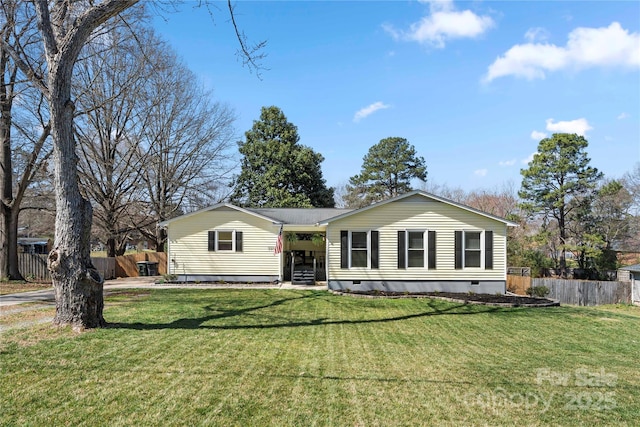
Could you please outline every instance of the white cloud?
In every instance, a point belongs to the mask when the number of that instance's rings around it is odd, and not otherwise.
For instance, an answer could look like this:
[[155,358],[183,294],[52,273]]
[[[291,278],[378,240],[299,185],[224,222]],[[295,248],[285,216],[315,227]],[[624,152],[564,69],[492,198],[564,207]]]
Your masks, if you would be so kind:
[[620,114],[617,117],[618,120],[621,120],[629,118],[631,116],[628,113],[624,112]]
[[531,28],[525,33],[525,38],[531,43],[538,41],[546,41],[549,37],[549,32],[545,28],[539,27]]
[[358,122],[379,110],[384,109],[390,108],[390,105],[385,104],[379,101],[372,104],[357,111],[354,116],[353,121]]
[[481,177],[483,177],[487,175],[488,174],[488,170],[486,169],[479,169],[474,171],[474,175]]
[[546,73],[566,69],[581,69],[593,67],[617,67],[635,69],[640,68],[640,33],[632,33],[622,28],[618,22],[614,22],[607,27],[595,28],[576,28],[569,34],[566,46],[558,46],[546,43],[530,43],[515,45],[492,63],[483,79],[487,83],[497,78],[511,75],[528,79],[545,78]]
[[396,40],[414,41],[443,49],[447,40],[462,38],[474,38],[479,36],[495,25],[490,15],[478,15],[470,10],[456,11],[452,1],[439,1],[423,2],[430,4],[430,14],[423,17],[417,22],[411,24],[408,30],[398,30],[387,24],[383,25],[383,29],[389,33]]
[[505,161],[500,161],[499,164],[501,166],[512,166],[516,163],[516,159],[513,159]]
[[585,118],[580,118],[575,120],[567,121],[559,121],[554,123],[554,119],[546,119],[546,129],[551,132],[558,133],[574,133],[582,136],[586,136],[586,132],[593,129]]
[[547,134],[543,132],[535,131],[536,130],[532,131],[530,137],[534,140],[538,141],[542,139],[547,137]]

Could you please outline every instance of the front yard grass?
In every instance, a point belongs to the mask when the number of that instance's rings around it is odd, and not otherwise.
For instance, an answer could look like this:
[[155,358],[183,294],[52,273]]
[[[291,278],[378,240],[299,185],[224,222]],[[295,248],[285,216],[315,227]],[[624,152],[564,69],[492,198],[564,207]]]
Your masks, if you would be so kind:
[[7,331],[0,334],[0,425],[178,425],[271,426],[328,425],[343,426],[442,425],[637,425],[640,409],[640,308],[628,306],[597,308],[559,307],[538,309],[477,306],[426,299],[365,299],[336,296],[323,291],[171,289],[117,292],[106,297],[105,317],[112,327],[79,334],[45,325]]

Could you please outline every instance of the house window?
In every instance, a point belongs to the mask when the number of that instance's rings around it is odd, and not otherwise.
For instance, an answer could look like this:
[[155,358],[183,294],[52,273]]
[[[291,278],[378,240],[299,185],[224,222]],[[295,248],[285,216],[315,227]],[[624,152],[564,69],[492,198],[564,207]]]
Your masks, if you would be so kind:
[[493,269],[493,232],[489,230],[485,231],[455,231],[455,269],[470,268],[478,268]]
[[243,248],[243,242],[242,244],[243,235],[242,231],[217,230],[208,232],[208,251],[218,251],[222,252],[227,251],[242,252]]
[[481,232],[477,232],[466,231],[464,234],[464,267],[472,267],[481,268]]
[[233,231],[217,231],[217,244],[216,251],[233,251]]
[[368,254],[369,250],[368,245],[368,232],[351,232],[350,246],[351,260],[350,267],[368,267]]
[[379,264],[378,257],[378,231],[346,231],[341,231],[341,268],[368,268],[377,269]]
[[436,265],[435,250],[435,231],[413,230],[409,231],[398,231],[398,268],[402,269],[409,268],[423,268],[427,267],[434,270]]
[[425,267],[425,244],[424,231],[407,231],[407,267]]

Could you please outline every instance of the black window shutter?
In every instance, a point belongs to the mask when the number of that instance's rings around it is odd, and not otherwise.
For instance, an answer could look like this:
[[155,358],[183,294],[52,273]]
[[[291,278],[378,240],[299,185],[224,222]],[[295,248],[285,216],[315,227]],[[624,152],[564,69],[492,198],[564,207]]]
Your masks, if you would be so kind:
[[340,232],[340,268],[344,269],[348,268],[348,231],[344,230]]
[[462,269],[462,250],[463,242],[462,244],[463,232],[461,231],[455,231],[454,251],[455,253],[455,269]]
[[241,231],[236,231],[235,233],[235,237],[236,249],[235,247],[236,252],[242,252],[243,250],[243,232]]
[[208,231],[208,251],[215,251],[216,245],[216,232],[214,231]]
[[398,241],[397,264],[397,269],[406,269],[406,248],[405,246],[406,240],[405,236],[406,232],[404,231],[398,231]]
[[436,231],[428,231],[428,269],[436,269]]
[[485,231],[485,269],[493,269],[493,231]]
[[371,269],[379,269],[379,231],[371,231]]

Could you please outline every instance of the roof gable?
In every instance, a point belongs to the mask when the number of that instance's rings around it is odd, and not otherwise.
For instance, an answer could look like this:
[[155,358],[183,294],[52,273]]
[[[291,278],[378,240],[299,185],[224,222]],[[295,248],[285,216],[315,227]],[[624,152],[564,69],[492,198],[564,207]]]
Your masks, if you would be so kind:
[[228,203],[221,203],[205,208],[186,214],[167,220],[161,222],[157,225],[161,227],[166,227],[171,223],[179,220],[183,220],[202,213],[205,212],[214,211],[219,210],[217,211],[231,210],[240,212],[257,217],[266,221],[274,223],[281,223],[278,220],[247,209],[242,208]]
[[159,223],[159,227],[165,227],[174,221],[186,219],[204,212],[219,210],[233,210],[257,217],[275,224],[310,225],[326,225],[334,221],[372,209],[391,203],[424,203],[426,199],[439,203],[444,203],[511,226],[518,226],[518,224],[473,208],[420,190],[416,190],[405,194],[358,209],[320,208],[243,208],[227,203],[221,203],[168,220]]
[[404,202],[408,203],[415,202],[424,202],[425,199],[447,204],[490,219],[501,222],[508,226],[518,226],[518,224],[500,217],[492,215],[460,203],[419,190],[415,190],[393,198],[389,199],[355,210],[330,218],[320,224],[326,225],[331,222],[364,212],[371,209],[375,209],[381,206],[391,203]]

